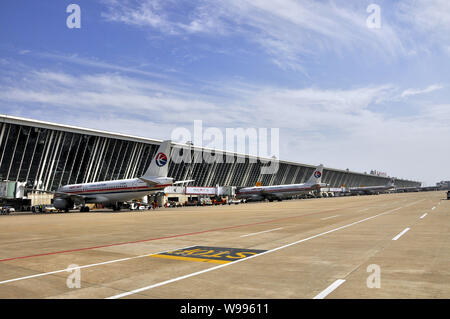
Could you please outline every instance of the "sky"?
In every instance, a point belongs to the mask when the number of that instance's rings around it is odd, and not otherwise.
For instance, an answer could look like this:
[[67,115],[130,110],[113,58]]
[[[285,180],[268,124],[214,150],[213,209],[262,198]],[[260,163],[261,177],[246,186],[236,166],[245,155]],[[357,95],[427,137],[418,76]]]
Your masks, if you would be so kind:
[[[10,115],[158,139],[167,139],[179,127],[193,131],[194,120],[201,120],[204,128],[217,128],[223,132],[228,128],[279,128],[279,159],[361,172],[380,171],[395,177],[419,181],[428,186],[450,178],[450,0],[363,1],[241,0],[100,0],[42,1],[2,0],[0,6],[0,113]],[[74,22],[70,3],[80,7],[80,28],[69,28],[67,20]]]

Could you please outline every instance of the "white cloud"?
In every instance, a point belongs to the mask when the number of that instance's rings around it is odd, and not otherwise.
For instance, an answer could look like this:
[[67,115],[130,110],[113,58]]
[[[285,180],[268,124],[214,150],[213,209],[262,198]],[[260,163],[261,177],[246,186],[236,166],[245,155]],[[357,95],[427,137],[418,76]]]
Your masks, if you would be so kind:
[[199,4],[195,9],[187,18],[182,15],[171,12],[171,8],[191,3],[187,1],[176,1],[146,0],[144,1],[104,1],[108,7],[107,11],[102,13],[102,17],[109,21],[118,22],[141,27],[150,27],[170,35],[178,35],[188,33],[223,33],[224,31],[221,21],[215,18],[217,14],[211,14],[209,9]]
[[138,68],[132,67],[128,67],[116,64],[114,64],[95,59],[91,59],[83,57],[76,55],[67,55],[57,54],[45,52],[35,53],[40,57],[48,58],[54,60],[60,60],[66,62],[80,65],[90,67],[112,71],[122,72],[130,74],[134,74],[152,77],[161,78],[168,78],[165,74],[147,71]]
[[303,65],[303,57],[331,51],[337,53],[357,51],[370,56],[376,53],[387,57],[395,56],[404,51],[400,38],[386,20],[380,30],[369,29],[366,24],[367,14],[364,6],[354,7],[342,4],[338,6],[332,2],[281,0],[277,1],[267,0],[227,0],[219,1],[205,0],[188,3],[193,7],[186,17],[173,14],[173,10],[186,4],[185,2],[146,0],[138,5],[134,2],[117,2],[109,3],[108,10],[103,15],[107,20],[156,29],[167,35],[180,35],[196,33],[212,36],[225,35],[237,35],[261,46],[271,58],[273,62],[282,68],[296,69],[305,72]]
[[397,18],[401,21],[407,24],[405,28],[405,35],[410,41],[414,41],[416,46],[427,52],[432,44],[433,45],[446,51],[450,40],[450,2],[446,0],[407,0],[398,3],[397,8]]
[[340,53],[344,51],[354,51],[363,52],[369,56],[374,52],[384,55],[395,56],[402,50],[402,43],[387,22],[383,23],[383,28],[377,30],[369,29],[366,24],[367,13],[364,6],[357,7],[347,6],[343,4],[337,5],[330,1],[323,2],[313,1],[297,1],[291,0],[273,1],[267,0],[251,1],[229,0],[226,5],[230,5],[229,16],[238,15],[245,24],[258,31],[249,35],[269,50],[274,50],[273,55],[288,58],[289,62],[301,61],[301,55],[313,55],[324,51]]
[[399,3],[399,7],[402,17],[417,26],[417,28],[424,32],[434,31],[448,38],[450,30],[450,2],[446,0],[415,0],[413,1],[409,0],[407,1],[403,1]]
[[403,91],[401,95],[401,97],[405,97],[412,96],[416,95],[429,93],[434,91],[439,90],[443,88],[443,86],[438,84],[434,84],[422,89],[408,89]]
[[[442,179],[438,167],[444,167],[450,159],[450,149],[445,147],[450,136],[450,106],[446,104],[423,104],[416,115],[400,115],[392,119],[382,112],[378,105],[386,104],[399,96],[399,88],[390,84],[342,89],[327,89],[315,87],[288,90],[275,87],[233,83],[214,84],[216,91],[206,95],[184,90],[177,87],[110,73],[72,75],[67,73],[35,70],[28,70],[26,74],[16,74],[16,80],[0,81],[0,108],[4,113],[118,132],[155,138],[169,138],[173,128],[180,126],[191,129],[194,119],[202,119],[204,127],[233,128],[239,127],[250,128],[280,128],[280,151],[281,159],[313,164],[322,163],[330,167],[363,171],[374,169],[388,172],[398,177],[419,179],[431,183]],[[431,157],[436,168],[428,168]],[[225,97],[214,92],[229,92]]]
[[108,7],[102,15],[106,20],[157,30],[165,35],[174,36],[187,36],[194,34],[212,37],[223,36],[237,36],[261,47],[273,63],[283,69],[291,69],[300,71],[308,75],[304,62],[324,53],[330,53],[338,57],[352,54],[370,59],[377,58],[387,61],[400,57],[410,57],[422,53],[430,54],[434,47],[441,48],[443,52],[449,53],[450,33],[450,2],[446,0],[406,0],[398,3],[387,1],[381,1],[381,29],[369,29],[365,23],[369,15],[366,11],[367,3],[342,1],[284,0],[221,0],[176,1],[168,0],[120,1],[104,0]]
[[51,108],[58,112],[70,112],[92,116],[92,113],[113,114],[118,114],[122,113],[124,118],[129,118],[141,116],[148,118],[152,117],[156,122],[173,123],[186,123],[190,117],[199,118],[206,116],[213,120],[220,119],[220,108],[201,96],[164,86],[158,83],[108,73],[74,76],[65,73],[42,71],[31,71],[29,75],[22,78],[14,84],[9,83],[1,85],[0,100],[22,104],[37,104],[47,108]]

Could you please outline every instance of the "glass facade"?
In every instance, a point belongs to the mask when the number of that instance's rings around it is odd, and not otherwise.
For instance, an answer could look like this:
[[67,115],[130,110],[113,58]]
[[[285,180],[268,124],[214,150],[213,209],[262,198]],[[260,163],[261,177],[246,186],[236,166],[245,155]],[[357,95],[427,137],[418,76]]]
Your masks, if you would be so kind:
[[[80,129],[76,132],[68,129],[37,126],[31,124],[9,123],[4,120],[0,124],[0,180],[24,182],[44,190],[56,190],[61,185],[119,179],[135,178],[143,175],[159,145],[155,142],[143,142],[128,140],[124,137],[111,135],[110,137],[95,135],[91,132]],[[257,160],[236,154],[223,154],[221,163],[207,163],[200,161],[202,154],[194,149],[186,154],[192,160],[180,163],[169,162],[169,176],[177,180],[194,179],[194,186],[214,186],[219,185],[252,186],[259,182],[264,185],[288,184],[305,182],[315,168],[294,163],[280,162],[278,171],[274,174],[261,174],[261,167],[267,165]],[[388,182],[388,178],[329,169],[325,169],[322,181],[331,187],[384,185]],[[396,179],[395,184],[399,187],[421,186],[419,182]],[[180,152],[180,150],[173,148],[171,152]]]

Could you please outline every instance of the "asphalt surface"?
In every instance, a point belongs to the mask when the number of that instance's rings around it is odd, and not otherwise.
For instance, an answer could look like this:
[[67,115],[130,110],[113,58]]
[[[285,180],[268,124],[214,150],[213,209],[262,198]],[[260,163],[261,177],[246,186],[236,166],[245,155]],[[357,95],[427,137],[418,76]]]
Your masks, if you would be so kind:
[[0,217],[0,298],[450,298],[450,203],[443,192],[411,193],[285,201],[208,207],[191,207],[145,211],[137,211],[52,214],[18,214]]

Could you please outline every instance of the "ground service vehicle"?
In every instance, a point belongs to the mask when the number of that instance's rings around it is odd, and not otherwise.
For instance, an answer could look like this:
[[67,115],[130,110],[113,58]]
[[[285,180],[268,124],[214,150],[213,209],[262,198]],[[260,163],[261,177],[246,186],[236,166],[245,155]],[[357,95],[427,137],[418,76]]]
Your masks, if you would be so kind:
[[9,215],[11,213],[15,212],[15,209],[13,207],[9,206],[5,206],[1,208],[0,213],[5,215]]

